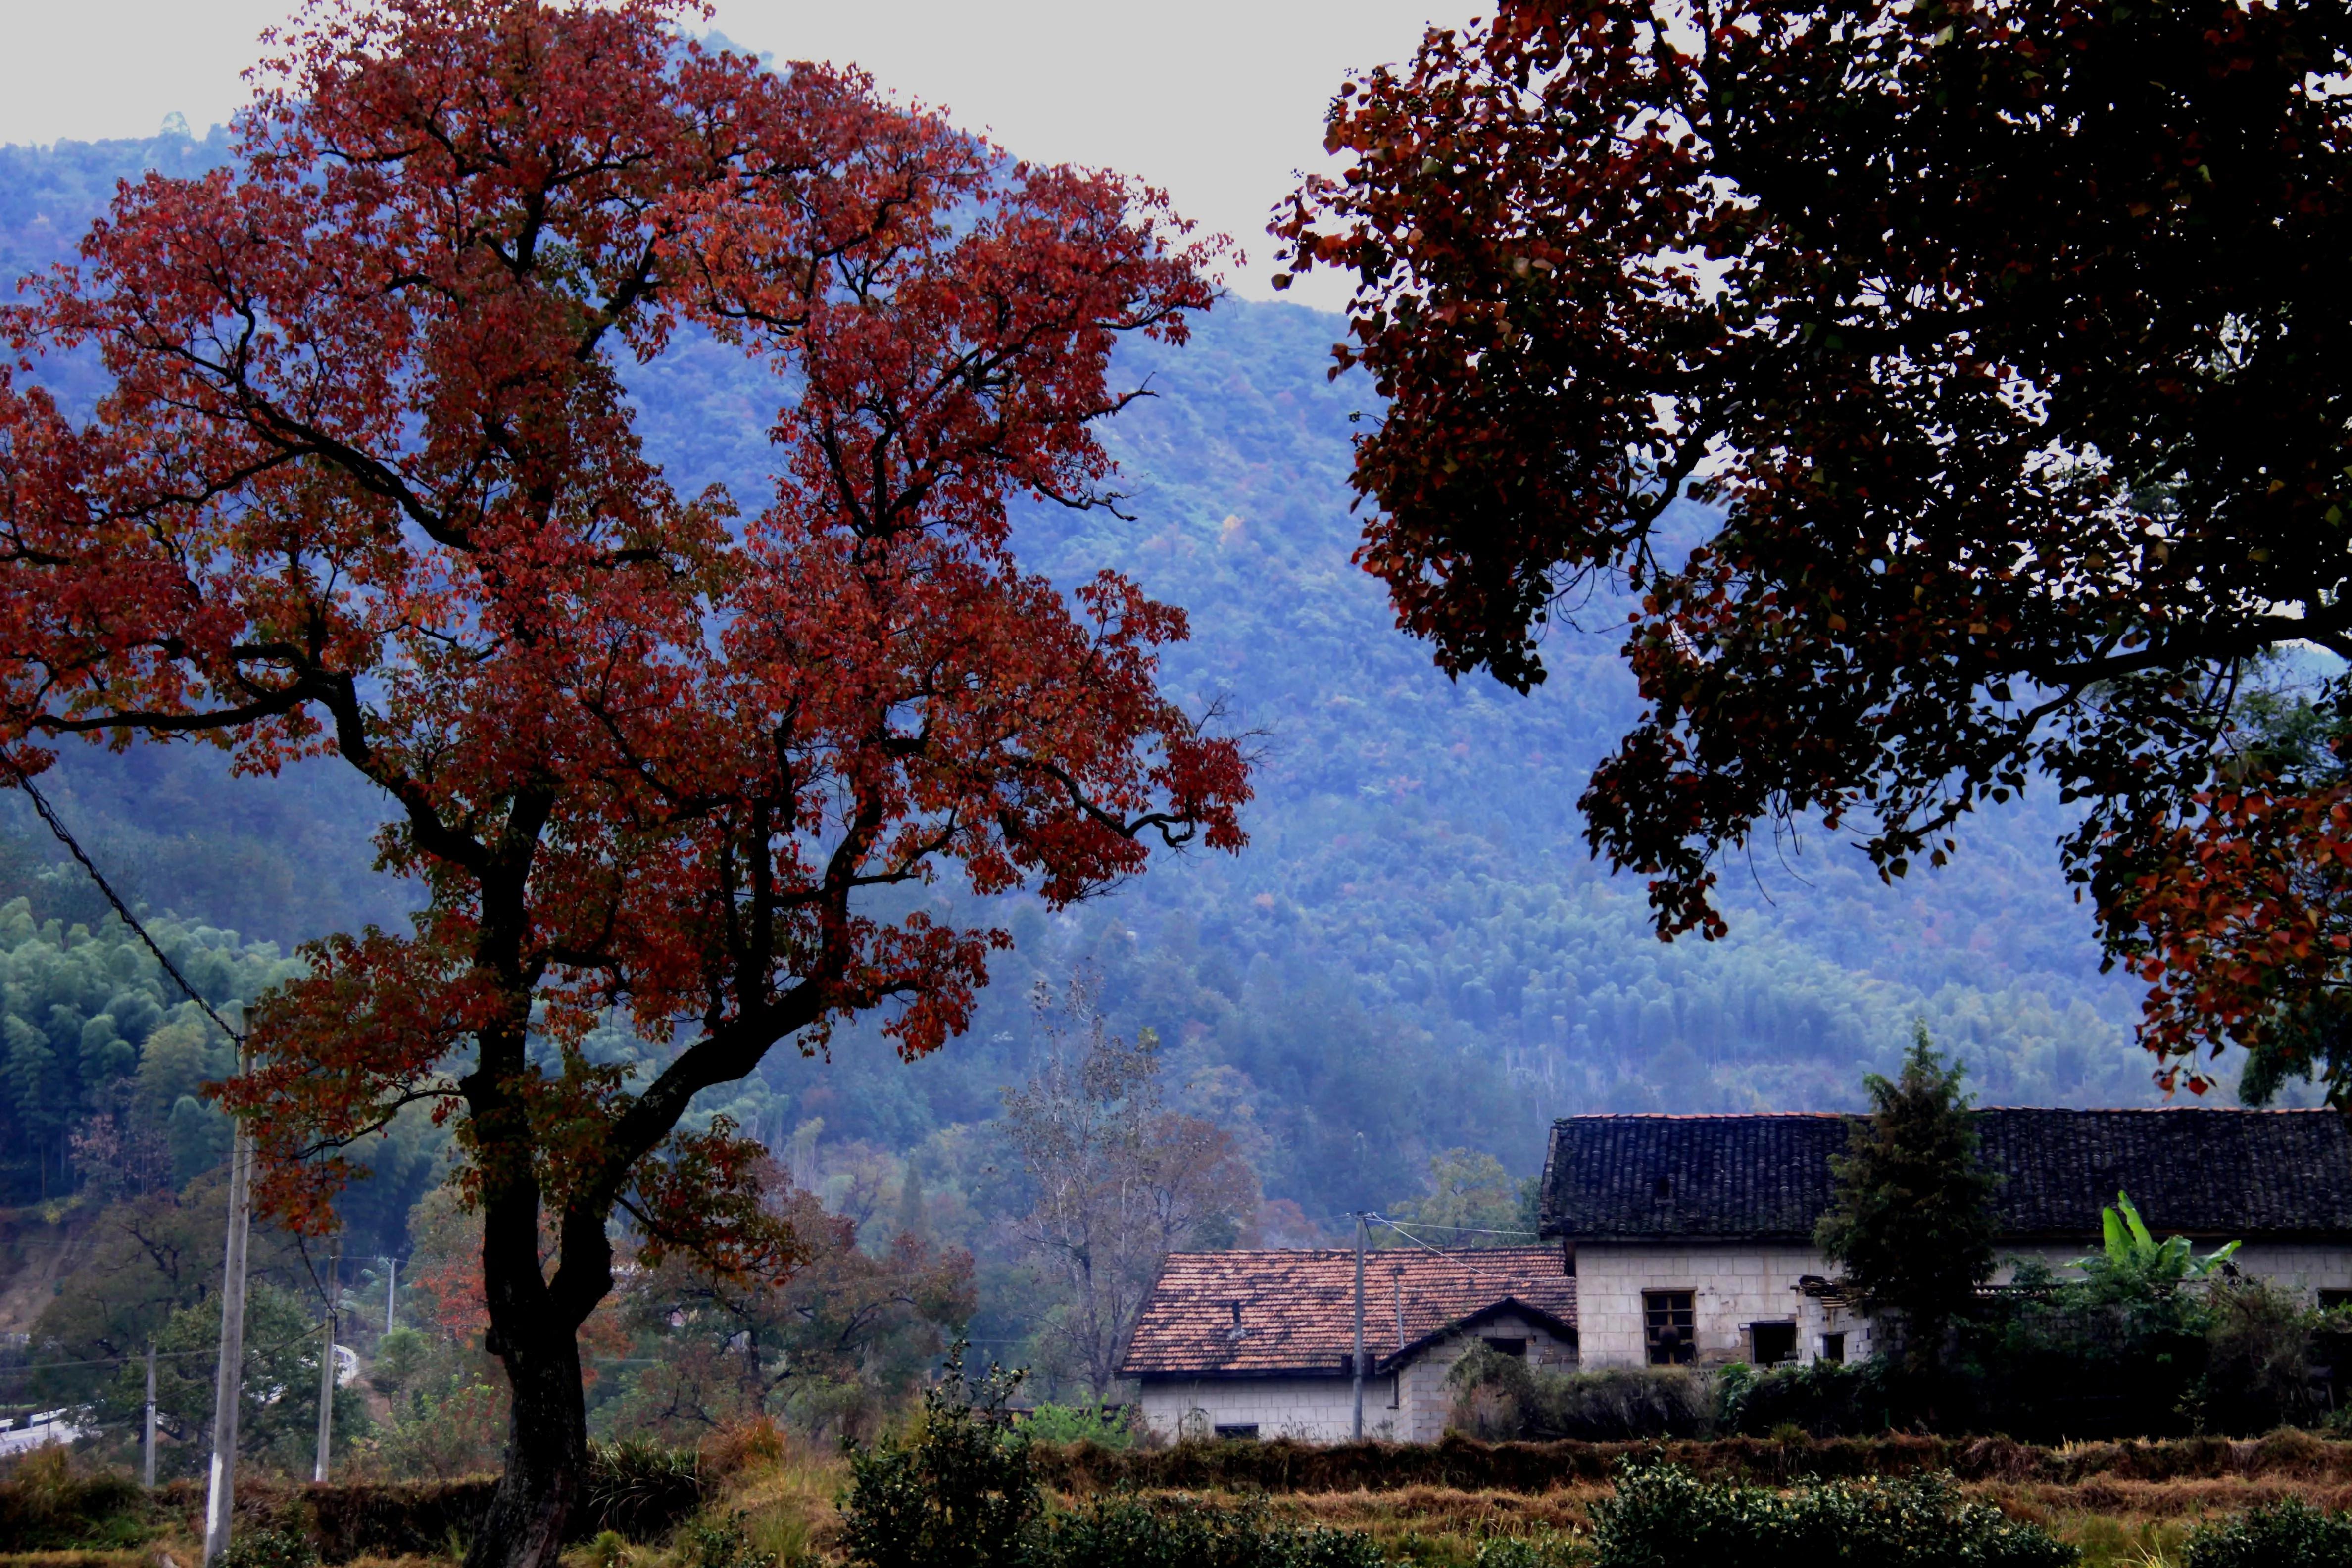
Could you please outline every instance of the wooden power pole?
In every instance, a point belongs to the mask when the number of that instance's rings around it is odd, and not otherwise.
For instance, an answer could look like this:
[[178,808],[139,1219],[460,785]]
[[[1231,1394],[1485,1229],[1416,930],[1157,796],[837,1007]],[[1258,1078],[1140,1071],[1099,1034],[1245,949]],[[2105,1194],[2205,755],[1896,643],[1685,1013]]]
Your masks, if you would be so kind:
[[335,1352],[339,1300],[340,1237],[330,1258],[320,1389],[314,1482],[324,1483],[329,1478],[332,1407],[338,1365]]
[[1364,1382],[1366,1373],[1364,1276],[1368,1226],[1365,1215],[1360,1211],[1357,1215],[1354,1281],[1353,1388],[1353,1437],[1360,1442],[1363,1438]]
[[142,1440],[142,1485],[151,1491],[155,1484],[156,1458],[155,1451],[157,1419],[156,1413],[156,1342],[151,1338],[147,1352],[145,1373],[145,1396]]
[[210,1568],[228,1546],[234,1500],[234,1479],[242,1386],[242,1345],[246,1300],[247,1247],[249,1226],[248,1184],[253,1149],[241,1121],[236,1121],[231,1154],[219,1357],[216,1369],[215,1409],[208,1487],[204,1562]]

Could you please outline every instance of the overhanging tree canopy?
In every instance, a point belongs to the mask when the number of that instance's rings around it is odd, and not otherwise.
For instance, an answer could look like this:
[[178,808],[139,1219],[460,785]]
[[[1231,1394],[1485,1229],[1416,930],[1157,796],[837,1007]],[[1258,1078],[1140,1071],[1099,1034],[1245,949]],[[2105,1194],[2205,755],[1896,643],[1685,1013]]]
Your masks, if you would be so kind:
[[[2154,982],[2144,1035],[2172,1081],[2200,1046],[2255,1045],[2284,1068],[2352,1058],[2340,1000],[2352,939],[2352,805],[2332,746],[2281,747],[2247,726],[2245,696],[2284,644],[2352,655],[2352,301],[2342,283],[2352,235],[2352,16],[2341,4],[1867,3],[1807,5],[1503,4],[1491,27],[1431,31],[1412,62],[1342,88],[1326,140],[1353,161],[1343,180],[1310,181],[1282,223],[1291,268],[1345,268],[1360,278],[1342,363],[1366,366],[1389,406],[1359,447],[1355,484],[1374,507],[1360,557],[1449,671],[1482,668],[1522,689],[1543,679],[1539,634],[1607,584],[1632,589],[1627,650],[1647,706],[1582,797],[1594,850],[1648,876],[1660,932],[1722,932],[1714,866],[1764,825],[1810,812],[1858,833],[1885,875],[1946,858],[1958,818],[2045,773],[2091,805],[2068,864],[2095,897],[2106,943]],[[2293,709],[2326,731],[2345,693],[2334,679]]]
[[[1150,844],[1239,847],[1242,759],[1157,691],[1155,649],[1185,635],[1183,616],[1108,573],[1067,597],[1011,558],[1006,505],[1024,493],[1082,508],[1114,500],[1091,425],[1132,396],[1108,382],[1108,350],[1128,331],[1177,340],[1213,287],[1158,196],[1109,175],[1024,165],[849,73],[802,64],[779,72],[683,40],[667,0],[558,8],[516,0],[322,4],[278,41],[230,171],[126,185],[72,269],[44,279],[4,324],[26,356],[95,347],[113,382],[93,418],[72,419],[36,386],[0,387],[0,700],[12,756],[37,770],[58,736],[207,738],[252,773],[331,752],[386,792],[385,863],[431,893],[414,933],[341,936],[309,950],[310,973],[254,1010],[255,1069],[225,1093],[256,1125],[279,1209],[315,1224],[343,1171],[333,1152],[417,1100],[456,1117],[481,1220],[489,1340],[514,1384],[509,1467],[473,1559],[542,1563],[556,1552],[585,1448],[575,1329],[612,1287],[611,1220],[630,1215],[650,1262],[678,1247],[740,1269],[789,1264],[793,1243],[757,1202],[754,1144],[683,1119],[697,1091],[748,1074],[782,1039],[814,1050],[837,1021],[878,1007],[908,1058],[961,1028],[1000,931],[958,927],[875,895],[953,869],[979,895],[1028,886],[1059,904],[1144,868]],[[680,496],[640,447],[624,373],[694,331],[775,369],[773,497]],[[663,1052],[649,1080],[591,1056],[589,1030],[616,1013]]]

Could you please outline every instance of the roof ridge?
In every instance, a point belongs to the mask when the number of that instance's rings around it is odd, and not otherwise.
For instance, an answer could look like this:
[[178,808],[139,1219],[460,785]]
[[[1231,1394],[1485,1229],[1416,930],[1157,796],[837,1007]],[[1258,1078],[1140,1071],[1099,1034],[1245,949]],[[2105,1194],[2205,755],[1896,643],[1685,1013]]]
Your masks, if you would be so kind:
[[2177,1113],[2261,1117],[2333,1116],[2344,1114],[2330,1108],[2257,1107],[2191,1104],[2175,1104],[2159,1106],[2126,1107],[2060,1107],[2021,1105],[1990,1105],[1971,1107],[1975,1110],[2029,1111],[2046,1114],[2119,1116],[2158,1115]]
[[[2352,1237],[2352,1122],[2335,1110],[2171,1105],[2125,1107],[1984,1106],[1974,1118],[1987,1166],[2003,1178],[1993,1205],[2004,1241],[2098,1236],[2102,1208],[2122,1186],[2161,1231],[2249,1239]],[[1833,1154],[1854,1120],[1832,1115],[1743,1112],[1675,1116],[1608,1114],[1559,1119],[1553,1125],[1538,1223],[1548,1237],[1809,1240],[1834,1197]]]
[[1863,1114],[1858,1111],[1821,1111],[1780,1110],[1751,1112],[1588,1112],[1556,1118],[1555,1126],[1581,1121],[1680,1121],[1739,1120],[1743,1121],[1843,1119]]
[[[1446,1258],[1475,1258],[1517,1252],[1550,1254],[1557,1248],[1540,1240],[1512,1247],[1439,1248],[1368,1247],[1364,1256],[1426,1257],[1433,1255]],[[1244,1258],[1275,1257],[1290,1258],[1326,1256],[1352,1258],[1355,1248],[1346,1247],[1309,1248],[1210,1248],[1173,1250],[1165,1255],[1169,1258]]]
[[[2257,1107],[2188,1104],[2124,1107],[2084,1107],[2019,1105],[1978,1105],[1968,1108],[1972,1111],[2024,1111],[2053,1115],[2136,1116],[2183,1113],[2258,1117],[2321,1117],[2345,1114],[2328,1107]],[[1736,1112],[1587,1112],[1555,1118],[1554,1126],[1599,1121],[1741,1121],[1852,1119],[1869,1113],[1859,1110],[1786,1110]]]

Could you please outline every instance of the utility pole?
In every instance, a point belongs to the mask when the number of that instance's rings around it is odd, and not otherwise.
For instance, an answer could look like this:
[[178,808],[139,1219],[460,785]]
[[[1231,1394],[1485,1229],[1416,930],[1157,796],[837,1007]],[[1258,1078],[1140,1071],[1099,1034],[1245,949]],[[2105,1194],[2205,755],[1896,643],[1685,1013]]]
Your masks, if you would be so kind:
[[332,1408],[337,1366],[335,1348],[339,1300],[340,1236],[330,1258],[324,1342],[321,1356],[314,1482],[323,1483],[329,1479]]
[[384,1331],[388,1336],[394,1329],[394,1310],[397,1279],[397,1258],[386,1258],[388,1264],[387,1285],[387,1294]]
[[147,1351],[142,1447],[142,1485],[151,1491],[155,1484],[156,1396],[156,1343],[152,1338]]
[[248,1186],[252,1148],[241,1119],[235,1121],[231,1156],[219,1356],[216,1371],[215,1412],[207,1499],[204,1562],[207,1568],[217,1561],[229,1543],[234,1496],[234,1478],[242,1385],[242,1347],[246,1298],[247,1247],[249,1224]]
[[1364,1381],[1366,1369],[1364,1331],[1365,1311],[1364,1290],[1365,1252],[1368,1230],[1366,1215],[1360,1211],[1357,1215],[1354,1290],[1353,1412],[1353,1437],[1360,1442],[1363,1436]]

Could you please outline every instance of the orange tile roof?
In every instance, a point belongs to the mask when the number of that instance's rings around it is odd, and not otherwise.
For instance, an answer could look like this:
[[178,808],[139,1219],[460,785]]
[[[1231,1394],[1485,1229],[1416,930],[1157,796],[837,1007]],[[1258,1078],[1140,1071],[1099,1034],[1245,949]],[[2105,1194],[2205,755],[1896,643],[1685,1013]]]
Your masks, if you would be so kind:
[[[1353,1344],[1354,1253],[1346,1249],[1288,1249],[1171,1253],[1138,1321],[1122,1369],[1124,1376],[1346,1373]],[[1576,1279],[1564,1274],[1559,1251],[1547,1247],[1431,1252],[1412,1248],[1368,1253],[1365,1265],[1365,1345],[1373,1370],[1381,1372],[1423,1342],[1496,1306],[1513,1301],[1572,1332],[1576,1321]]]

